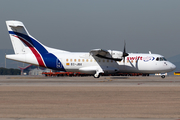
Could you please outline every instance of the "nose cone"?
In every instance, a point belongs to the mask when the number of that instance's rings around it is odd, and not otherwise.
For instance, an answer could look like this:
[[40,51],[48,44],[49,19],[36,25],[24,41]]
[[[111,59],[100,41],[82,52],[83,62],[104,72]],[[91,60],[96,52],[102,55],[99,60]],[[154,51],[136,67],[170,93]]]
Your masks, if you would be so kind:
[[176,69],[176,67],[172,62],[170,66],[171,71],[172,71]]
[[172,63],[168,61],[163,63],[165,64],[164,69],[165,71],[163,72],[170,72],[176,69],[176,66]]

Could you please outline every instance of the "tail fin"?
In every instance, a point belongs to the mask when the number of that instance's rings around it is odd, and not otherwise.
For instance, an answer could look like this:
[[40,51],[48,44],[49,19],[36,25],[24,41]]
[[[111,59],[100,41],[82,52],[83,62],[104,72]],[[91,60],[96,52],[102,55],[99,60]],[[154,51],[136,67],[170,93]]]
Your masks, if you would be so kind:
[[19,21],[6,21],[6,23],[9,33],[12,43],[14,49],[15,55],[6,55],[6,58],[14,60],[31,64],[38,65],[43,67],[47,67],[53,69],[64,70],[64,68],[61,63],[60,60],[51,52],[64,52],[66,51],[59,50],[52,48],[47,47],[42,44],[37,40],[30,35],[26,29],[23,23]]
[[6,21],[7,29],[8,29],[11,40],[15,54],[34,53],[33,54],[38,51],[40,53],[48,53],[48,52],[45,48],[45,46],[38,41],[29,34],[25,27],[23,23],[19,21]]

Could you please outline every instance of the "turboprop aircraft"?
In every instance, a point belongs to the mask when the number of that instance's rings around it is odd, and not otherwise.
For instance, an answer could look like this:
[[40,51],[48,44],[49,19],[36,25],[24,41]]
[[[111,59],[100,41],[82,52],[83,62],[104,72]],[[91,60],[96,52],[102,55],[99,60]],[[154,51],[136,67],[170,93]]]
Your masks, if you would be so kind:
[[51,48],[44,45],[37,40],[29,34],[23,23],[19,21],[15,21],[11,20],[12,21],[6,21],[7,28],[8,30],[15,54],[7,55],[6,54],[6,58],[17,61],[35,65],[52,69],[61,71],[74,72],[80,72],[84,73],[93,74],[95,78],[99,78],[101,74],[109,74],[121,72],[130,73],[144,73],[148,74],[157,73],[164,73],[169,72],[175,70],[176,66],[170,62],[165,59],[162,55],[148,53],[150,54],[134,53],[126,53],[125,44],[123,52],[114,50],[93,49],[88,52],[72,52]]

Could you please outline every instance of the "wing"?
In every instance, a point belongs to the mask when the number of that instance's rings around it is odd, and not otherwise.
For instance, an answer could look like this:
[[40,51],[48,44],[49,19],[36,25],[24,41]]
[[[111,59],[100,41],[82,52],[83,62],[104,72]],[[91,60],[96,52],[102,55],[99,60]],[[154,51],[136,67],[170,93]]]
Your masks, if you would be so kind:
[[120,51],[107,50],[99,49],[94,49],[90,51],[90,53],[92,56],[96,56],[100,58],[108,59],[117,61],[121,61],[122,59],[122,52]]

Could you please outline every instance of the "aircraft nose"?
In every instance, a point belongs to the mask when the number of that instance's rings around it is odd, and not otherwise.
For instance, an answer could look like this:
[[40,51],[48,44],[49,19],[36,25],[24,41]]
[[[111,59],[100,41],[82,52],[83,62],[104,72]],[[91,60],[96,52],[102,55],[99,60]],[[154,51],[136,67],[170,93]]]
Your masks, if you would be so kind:
[[173,63],[172,68],[174,71],[176,68],[176,67]]
[[176,69],[176,66],[172,63],[171,63],[170,67],[172,71]]

